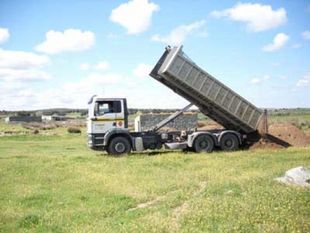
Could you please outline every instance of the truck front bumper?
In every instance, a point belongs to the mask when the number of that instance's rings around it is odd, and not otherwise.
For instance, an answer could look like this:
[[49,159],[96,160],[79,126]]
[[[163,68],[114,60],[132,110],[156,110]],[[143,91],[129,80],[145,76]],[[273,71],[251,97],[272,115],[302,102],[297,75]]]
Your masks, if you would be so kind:
[[104,149],[104,143],[103,145],[104,139],[104,134],[88,134],[87,139],[87,143],[90,148],[96,150],[100,150]]

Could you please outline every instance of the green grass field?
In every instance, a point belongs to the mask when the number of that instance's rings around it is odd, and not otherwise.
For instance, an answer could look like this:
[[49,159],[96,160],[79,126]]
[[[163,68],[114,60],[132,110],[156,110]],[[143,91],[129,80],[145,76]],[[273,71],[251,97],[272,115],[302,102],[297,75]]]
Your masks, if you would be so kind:
[[36,135],[6,136],[0,138],[0,232],[310,232],[310,189],[282,185],[273,180],[287,170],[297,166],[310,166],[310,148],[294,148],[279,150],[252,150],[229,153],[217,152],[210,154],[179,153],[175,152],[159,153],[136,153],[118,158],[108,156],[104,153],[91,151],[86,147],[86,134],[70,135],[58,128],[57,135]]

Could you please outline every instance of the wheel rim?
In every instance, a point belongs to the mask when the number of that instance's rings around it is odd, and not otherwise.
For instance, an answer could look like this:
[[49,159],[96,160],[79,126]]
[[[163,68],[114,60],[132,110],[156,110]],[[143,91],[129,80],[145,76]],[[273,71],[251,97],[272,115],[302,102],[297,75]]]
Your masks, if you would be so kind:
[[225,146],[229,148],[233,146],[233,141],[231,139],[227,139],[229,140],[226,140],[224,144],[225,144]]
[[199,136],[201,137],[197,138],[197,143],[195,147],[196,147],[196,152],[201,152],[205,151],[206,152],[211,152],[213,150],[213,146],[212,139],[207,136]]
[[119,142],[115,144],[115,151],[119,153],[123,153],[125,150],[125,145],[123,143]]
[[208,144],[209,143],[205,140],[204,140],[199,143],[199,147],[203,149],[206,148],[207,148]]
[[226,134],[219,140],[221,140],[220,142],[222,151],[223,150],[225,150],[230,151],[238,149],[239,146],[238,139],[235,135],[230,134]]

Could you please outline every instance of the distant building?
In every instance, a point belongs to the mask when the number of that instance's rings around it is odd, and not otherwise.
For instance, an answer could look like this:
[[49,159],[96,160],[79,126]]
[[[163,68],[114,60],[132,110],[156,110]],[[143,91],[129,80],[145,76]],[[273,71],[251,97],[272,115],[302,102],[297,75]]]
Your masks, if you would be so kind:
[[52,119],[52,115],[42,115],[41,117],[42,121],[45,121],[43,122],[47,121],[51,121]]
[[41,117],[43,122],[44,121],[63,121],[67,120],[67,117],[65,116],[60,115],[56,114],[52,114],[54,115],[42,115]]
[[8,116],[10,117],[6,117],[5,120],[6,123],[11,123],[28,122],[42,122],[42,118],[38,116]]
[[57,121],[63,121],[67,120],[67,117],[66,116],[54,115],[52,116],[52,120]]

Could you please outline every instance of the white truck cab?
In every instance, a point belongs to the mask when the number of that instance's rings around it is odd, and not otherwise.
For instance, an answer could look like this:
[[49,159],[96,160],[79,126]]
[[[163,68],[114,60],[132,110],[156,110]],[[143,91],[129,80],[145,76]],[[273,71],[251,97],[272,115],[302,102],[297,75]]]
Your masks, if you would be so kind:
[[126,103],[126,99],[122,98],[104,98],[95,96],[91,98],[89,103],[89,107],[87,123],[87,134],[103,134],[110,130],[114,128],[127,128],[128,121],[127,116],[128,116]]
[[91,148],[103,146],[103,140],[107,133],[124,131],[128,131],[128,118],[127,103],[125,98],[106,98],[98,96],[93,96],[88,103],[87,131],[88,137],[88,143]]

